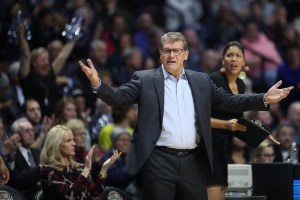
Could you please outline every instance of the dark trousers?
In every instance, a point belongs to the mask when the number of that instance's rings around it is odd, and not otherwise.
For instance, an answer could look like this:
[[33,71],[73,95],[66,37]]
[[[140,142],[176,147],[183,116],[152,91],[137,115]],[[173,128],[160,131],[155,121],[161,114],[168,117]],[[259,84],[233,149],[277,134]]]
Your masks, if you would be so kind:
[[207,200],[207,187],[204,174],[205,172],[203,161],[201,157],[198,149],[192,153],[183,157],[179,157],[175,155],[164,152],[158,149],[154,149],[154,150],[145,164],[142,170],[143,174],[143,200]]

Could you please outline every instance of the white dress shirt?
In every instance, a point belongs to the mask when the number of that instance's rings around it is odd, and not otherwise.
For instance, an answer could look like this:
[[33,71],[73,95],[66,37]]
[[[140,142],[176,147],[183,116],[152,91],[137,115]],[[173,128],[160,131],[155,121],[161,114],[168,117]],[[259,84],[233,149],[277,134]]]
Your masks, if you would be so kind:
[[197,147],[197,142],[199,139],[196,129],[196,123],[195,119],[196,115],[195,110],[194,103],[191,91],[184,69],[183,70],[178,80],[173,76],[166,71],[163,66],[164,84],[164,108],[162,130],[160,137],[157,143],[157,146],[165,146],[170,148],[179,149],[193,149]]

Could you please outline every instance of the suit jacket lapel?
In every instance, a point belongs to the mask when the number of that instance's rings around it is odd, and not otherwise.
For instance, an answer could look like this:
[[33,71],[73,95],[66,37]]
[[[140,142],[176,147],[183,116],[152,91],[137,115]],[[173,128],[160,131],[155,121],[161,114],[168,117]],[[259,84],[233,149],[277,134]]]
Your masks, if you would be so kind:
[[24,168],[26,166],[28,168],[30,167],[27,162],[26,160],[19,149],[17,149],[17,152],[15,158],[16,165],[17,165],[22,168]]
[[[196,122],[199,127],[197,127],[200,131],[201,129],[200,112],[200,107],[201,97],[200,92],[199,85],[197,85],[199,82],[195,77],[191,71],[187,70],[185,70],[185,71],[189,84],[190,85],[193,98],[195,109],[196,115],[197,113],[196,120],[197,120]],[[198,132],[199,134],[199,131]]]
[[164,104],[164,79],[162,69],[161,67],[155,71],[153,80],[154,80],[155,87],[159,104],[161,120],[163,118]]

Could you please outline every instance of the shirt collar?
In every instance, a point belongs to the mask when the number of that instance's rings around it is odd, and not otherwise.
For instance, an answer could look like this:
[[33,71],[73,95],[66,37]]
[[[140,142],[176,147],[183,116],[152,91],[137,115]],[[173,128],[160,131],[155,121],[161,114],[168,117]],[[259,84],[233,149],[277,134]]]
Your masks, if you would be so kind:
[[19,148],[20,152],[22,152],[23,156],[25,153],[27,155],[29,150],[31,149],[27,149],[22,146],[17,147]]

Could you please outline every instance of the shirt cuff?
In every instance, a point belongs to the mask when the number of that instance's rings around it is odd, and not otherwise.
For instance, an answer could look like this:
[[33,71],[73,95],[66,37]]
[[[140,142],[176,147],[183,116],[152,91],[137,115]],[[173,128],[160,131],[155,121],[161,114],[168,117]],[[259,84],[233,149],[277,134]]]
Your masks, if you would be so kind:
[[268,105],[270,104],[265,101],[265,95],[267,94],[264,94],[263,98],[263,102],[265,106],[266,107],[270,106]]
[[98,89],[99,89],[101,85],[101,81],[99,85],[99,86],[94,87],[96,86],[92,86],[92,91],[95,95],[96,94],[98,93]]

